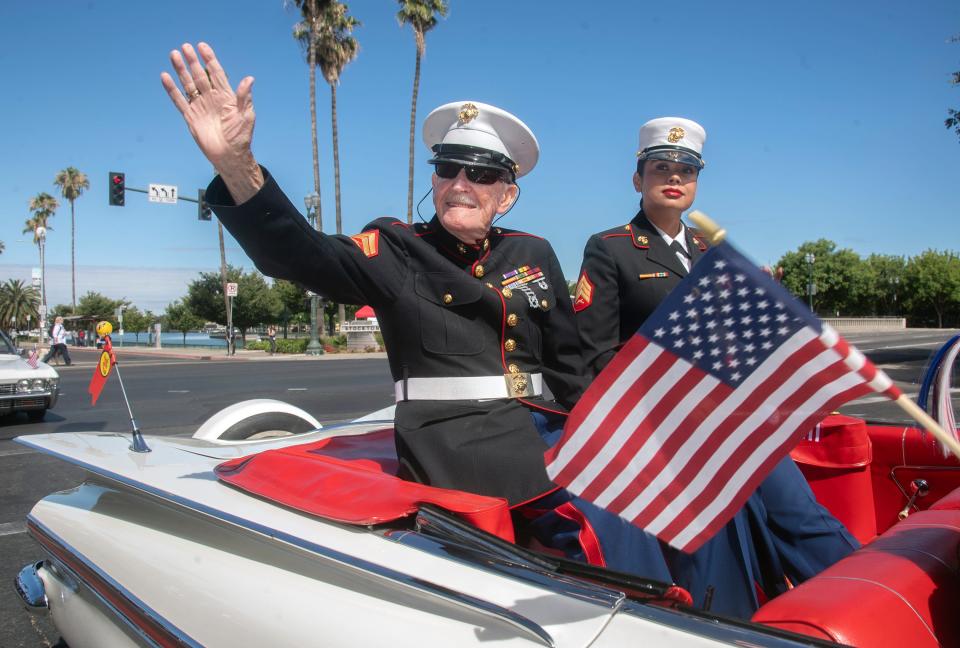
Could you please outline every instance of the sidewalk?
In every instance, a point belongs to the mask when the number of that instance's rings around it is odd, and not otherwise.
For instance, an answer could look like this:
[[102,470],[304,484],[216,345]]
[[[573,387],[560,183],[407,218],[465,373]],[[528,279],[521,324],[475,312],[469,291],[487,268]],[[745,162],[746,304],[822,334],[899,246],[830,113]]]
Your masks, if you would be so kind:
[[[234,355],[228,356],[224,348],[168,347],[157,349],[152,347],[134,346],[123,347],[113,346],[119,362],[128,359],[152,357],[163,357],[180,359],[246,361],[270,361],[313,360],[322,361],[352,359],[386,359],[388,355],[384,352],[360,353],[327,353],[317,356],[302,354],[277,354],[270,356],[266,351],[238,349]],[[71,347],[69,352],[76,365],[78,360],[81,364],[94,363],[99,356],[100,350],[93,347]]]

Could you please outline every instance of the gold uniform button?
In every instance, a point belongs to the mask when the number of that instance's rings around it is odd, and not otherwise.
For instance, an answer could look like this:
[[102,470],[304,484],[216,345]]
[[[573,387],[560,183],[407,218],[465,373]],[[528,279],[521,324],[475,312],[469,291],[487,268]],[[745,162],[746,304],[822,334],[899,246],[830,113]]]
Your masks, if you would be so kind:
[[517,348],[517,343],[512,339],[507,339],[504,343],[504,349],[508,352],[512,352]]
[[488,250],[489,248],[489,241],[488,239],[484,239],[482,246],[484,251]]
[[516,374],[520,373],[520,368],[515,364],[510,363],[512,364],[508,365],[508,370],[510,374]]
[[484,275],[484,269],[482,265],[477,265],[474,270],[474,275],[478,278],[482,278]]
[[510,288],[504,288],[502,292],[504,299],[508,299],[512,298],[513,292]]
[[453,301],[453,296],[448,293],[443,295],[442,299],[444,304],[451,304]]
[[493,289],[494,287],[492,283],[488,282],[484,285],[488,288],[489,288]]
[[517,325],[518,321],[518,315],[512,313],[507,316],[506,322],[508,326],[513,327]]
[[541,300],[540,305],[542,309],[547,309],[549,304],[548,304],[547,300]]

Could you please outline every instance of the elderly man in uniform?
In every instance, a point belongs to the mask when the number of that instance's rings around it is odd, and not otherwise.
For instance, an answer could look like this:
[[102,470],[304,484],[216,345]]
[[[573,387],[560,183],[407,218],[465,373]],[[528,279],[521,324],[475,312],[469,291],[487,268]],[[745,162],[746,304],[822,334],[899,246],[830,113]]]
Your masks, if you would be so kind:
[[[587,242],[574,302],[585,363],[590,376],[598,374],[673,288],[680,283],[707,248],[705,238],[682,222],[681,215],[694,203],[699,175],[704,166],[702,150],[706,135],[702,126],[688,119],[668,117],[651,120],[641,127],[638,160],[632,184],[642,198],[640,210],[630,222],[593,235]],[[677,583],[689,589],[696,603],[723,613],[748,618],[758,606],[757,586],[770,598],[786,589],[785,575],[793,584],[806,580],[859,546],[838,520],[818,504],[796,465],[788,457],[766,478],[744,507],[725,528],[692,555],[668,550],[671,571]]]
[[[337,302],[371,304],[380,321],[396,390],[395,438],[404,476],[432,485],[505,498],[512,507],[528,505],[520,517],[532,518],[531,531],[540,541],[575,557],[664,580],[670,577],[656,541],[621,520],[558,489],[547,477],[542,455],[584,387],[576,325],[564,277],[551,246],[540,237],[492,226],[495,216],[509,211],[518,195],[516,179],[532,171],[540,151],[532,132],[516,117],[498,108],[477,102],[456,102],[439,107],[425,119],[423,138],[432,153],[435,218],[414,228],[391,217],[374,220],[358,236],[327,236],[311,228],[250,151],[254,119],[250,77],[242,79],[234,93],[210,46],[198,45],[205,67],[190,44],[170,55],[184,93],[165,72],[161,80],[202,151],[220,174],[207,189],[205,198],[262,273],[299,282]],[[547,384],[557,402],[544,398],[543,385]]]

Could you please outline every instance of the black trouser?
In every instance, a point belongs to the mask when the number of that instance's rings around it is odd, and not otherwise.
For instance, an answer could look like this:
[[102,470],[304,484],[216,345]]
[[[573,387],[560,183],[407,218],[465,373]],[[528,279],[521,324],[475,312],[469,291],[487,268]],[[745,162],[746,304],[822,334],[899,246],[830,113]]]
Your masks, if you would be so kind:
[[70,358],[67,346],[64,342],[57,344],[52,344],[49,350],[42,360],[45,364],[56,355],[60,355],[64,360],[65,364],[69,366],[73,363]]

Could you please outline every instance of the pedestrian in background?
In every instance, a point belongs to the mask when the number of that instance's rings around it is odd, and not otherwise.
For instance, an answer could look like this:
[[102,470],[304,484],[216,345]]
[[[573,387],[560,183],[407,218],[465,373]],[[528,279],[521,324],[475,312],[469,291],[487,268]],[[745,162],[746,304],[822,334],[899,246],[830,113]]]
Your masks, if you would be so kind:
[[66,342],[67,335],[62,316],[57,316],[51,332],[51,347],[45,356],[42,361],[47,364],[53,358],[59,354],[62,358],[67,366],[72,364],[67,347]]
[[276,329],[274,325],[270,325],[267,330],[267,334],[270,346],[269,353],[271,356],[275,354],[277,345],[276,340]]

